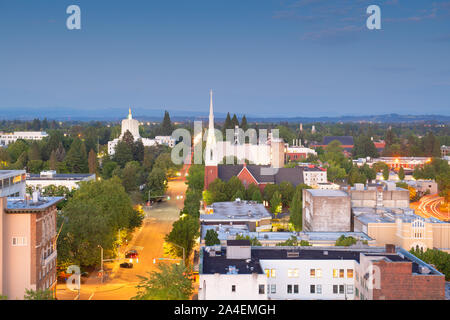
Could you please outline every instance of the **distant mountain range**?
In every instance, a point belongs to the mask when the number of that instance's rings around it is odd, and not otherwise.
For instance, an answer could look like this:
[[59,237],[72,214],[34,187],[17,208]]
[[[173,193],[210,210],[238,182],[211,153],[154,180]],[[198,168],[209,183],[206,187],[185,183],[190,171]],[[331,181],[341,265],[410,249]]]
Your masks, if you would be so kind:
[[[129,110],[122,108],[94,109],[90,110],[70,108],[48,108],[44,109],[28,108],[17,108],[0,111],[0,120],[31,120],[35,118],[64,121],[119,121],[127,116]],[[385,123],[418,122],[427,122],[450,123],[450,116],[440,115],[403,115],[392,113],[394,114],[372,115],[359,115],[355,116],[347,115],[327,117],[323,116],[310,117],[288,116],[284,117],[276,116],[272,117],[268,116],[263,117],[253,114],[246,114],[248,122],[294,122],[298,123],[327,122],[362,122]],[[184,121],[207,120],[208,116],[208,112],[201,112],[181,110],[168,110],[173,121]],[[132,108],[133,117],[142,121],[161,121],[165,111],[161,109]],[[219,122],[225,119],[226,113],[215,112],[215,119]],[[237,114],[240,119],[243,114]]]

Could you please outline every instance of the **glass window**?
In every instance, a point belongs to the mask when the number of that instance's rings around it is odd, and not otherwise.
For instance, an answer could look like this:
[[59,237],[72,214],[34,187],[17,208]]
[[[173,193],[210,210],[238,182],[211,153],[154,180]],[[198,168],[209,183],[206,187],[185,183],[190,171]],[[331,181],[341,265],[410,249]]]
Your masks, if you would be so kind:
[[317,294],[321,294],[322,292],[322,286],[320,285],[316,285],[316,290]]
[[232,285],[231,287],[231,291],[234,292],[236,292],[236,285]]
[[344,278],[344,269],[340,269],[339,272],[339,278]]
[[316,278],[321,278],[322,276],[322,270],[320,269],[316,269]]
[[276,269],[271,269],[271,276],[272,278],[276,277]]
[[287,293],[290,294],[292,293],[292,285],[287,285]]
[[333,285],[333,294],[337,294],[338,292],[338,286],[337,285]]
[[347,294],[353,294],[353,285],[347,285]]
[[265,272],[268,279],[270,276],[270,269],[265,269]]
[[358,288],[355,288],[355,294],[357,298],[359,296],[359,292]]
[[310,269],[310,276],[311,278],[315,278],[315,269]]
[[310,285],[310,293],[314,294],[315,292],[315,285]]
[[276,293],[276,284],[271,284],[271,293],[274,294]]
[[264,294],[265,292],[265,286],[266,285],[262,284],[260,285],[259,286],[259,294]]
[[353,278],[353,269],[347,269],[347,278]]
[[339,292],[340,294],[344,294],[344,285],[339,285]]
[[299,286],[300,285],[296,284],[294,286],[294,294],[298,294],[299,292]]
[[333,269],[333,278],[338,278],[338,270],[337,269]]

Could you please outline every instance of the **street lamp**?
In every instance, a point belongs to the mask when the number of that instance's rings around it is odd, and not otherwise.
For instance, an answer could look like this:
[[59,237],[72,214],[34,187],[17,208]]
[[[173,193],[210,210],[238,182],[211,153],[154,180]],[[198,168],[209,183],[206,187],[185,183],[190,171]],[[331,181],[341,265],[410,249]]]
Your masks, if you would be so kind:
[[103,284],[103,249],[101,245],[98,245],[98,246],[101,250],[101,270],[100,270],[102,282]]
[[183,264],[185,264],[185,248],[178,245],[174,243],[171,243],[171,244],[180,248],[183,250]]

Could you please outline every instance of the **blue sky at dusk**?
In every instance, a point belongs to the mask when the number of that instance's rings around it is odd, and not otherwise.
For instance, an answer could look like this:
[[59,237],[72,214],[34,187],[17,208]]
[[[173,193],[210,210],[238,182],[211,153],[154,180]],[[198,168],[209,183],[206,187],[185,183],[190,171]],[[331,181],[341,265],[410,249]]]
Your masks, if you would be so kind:
[[[0,110],[19,108],[76,108],[83,112],[95,109],[124,108],[125,114],[129,107],[208,112],[209,88],[213,89],[216,112],[232,112],[266,116],[310,116],[396,113],[405,114],[450,114],[450,1],[406,0],[367,1],[323,0],[160,0],[96,1],[34,0],[0,0]],[[82,29],[70,31],[66,27],[66,7],[72,4],[80,5]],[[366,8],[372,4],[380,5],[382,30],[366,29]]]

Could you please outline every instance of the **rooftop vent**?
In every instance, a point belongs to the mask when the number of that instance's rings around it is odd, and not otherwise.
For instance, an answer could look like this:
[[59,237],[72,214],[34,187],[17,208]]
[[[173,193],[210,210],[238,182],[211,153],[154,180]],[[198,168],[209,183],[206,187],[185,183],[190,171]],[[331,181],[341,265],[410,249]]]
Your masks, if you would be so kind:
[[421,274],[429,274],[431,271],[428,267],[420,266],[419,271]]
[[287,257],[290,258],[292,258],[299,257],[299,252],[297,251],[288,251],[287,253]]

